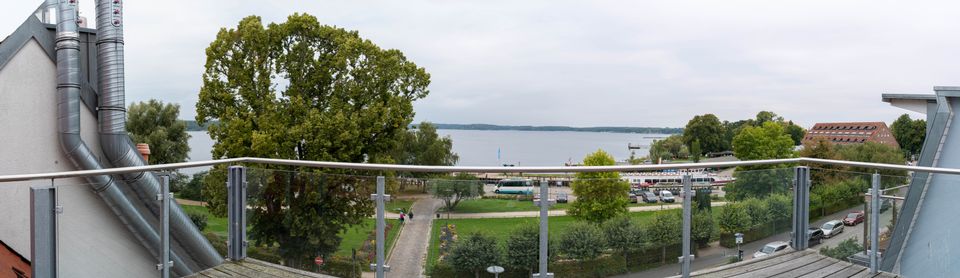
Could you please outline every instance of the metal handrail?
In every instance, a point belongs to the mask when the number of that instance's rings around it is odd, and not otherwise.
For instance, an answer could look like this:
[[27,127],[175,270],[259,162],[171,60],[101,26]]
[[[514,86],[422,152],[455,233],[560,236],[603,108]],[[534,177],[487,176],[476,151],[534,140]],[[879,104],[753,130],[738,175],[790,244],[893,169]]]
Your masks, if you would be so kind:
[[435,166],[359,163],[314,161],[247,157],[237,158],[139,166],[103,169],[27,174],[5,175],[0,176],[0,182],[7,182],[92,176],[99,175],[113,175],[127,173],[153,171],[159,171],[226,164],[253,163],[321,168],[390,171],[423,172],[442,172],[446,173],[459,172],[512,173],[566,173],[589,172],[630,172],[675,169],[720,168],[743,166],[801,163],[809,163],[858,167],[889,170],[902,170],[918,172],[960,175],[960,169],[889,164],[808,158],[797,158],[739,161],[694,163],[643,165],[587,166],[549,166],[515,167],[455,166]]

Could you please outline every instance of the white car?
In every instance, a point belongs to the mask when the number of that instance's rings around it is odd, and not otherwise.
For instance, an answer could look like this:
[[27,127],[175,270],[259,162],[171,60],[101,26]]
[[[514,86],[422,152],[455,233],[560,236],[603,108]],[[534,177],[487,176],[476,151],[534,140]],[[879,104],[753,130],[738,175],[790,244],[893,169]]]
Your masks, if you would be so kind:
[[660,192],[660,197],[662,202],[668,203],[672,203],[675,202],[675,199],[673,195],[670,191],[664,190]]
[[753,254],[753,258],[758,258],[766,256],[775,254],[783,251],[789,248],[789,243],[782,241],[776,241],[767,244],[762,248]]
[[819,228],[823,231],[824,237],[829,238],[843,232],[844,228],[843,222],[839,220],[834,220],[826,222]]

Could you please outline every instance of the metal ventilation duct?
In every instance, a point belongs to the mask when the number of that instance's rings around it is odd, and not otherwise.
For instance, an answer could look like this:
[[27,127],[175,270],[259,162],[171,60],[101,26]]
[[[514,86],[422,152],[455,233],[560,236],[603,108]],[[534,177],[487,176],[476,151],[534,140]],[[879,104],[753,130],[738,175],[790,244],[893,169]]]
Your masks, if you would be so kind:
[[[98,37],[97,35],[99,99],[99,130],[101,147],[110,164],[119,167],[143,166],[147,164],[138,153],[134,144],[127,134],[125,126],[126,117],[124,83],[124,54],[122,4],[122,0],[96,0]],[[187,215],[174,203],[170,211],[172,238],[178,247],[173,250],[184,250],[187,254],[180,254],[196,263],[187,266],[204,269],[221,264],[223,259],[194,225]],[[161,211],[160,203],[155,201],[155,196],[159,193],[160,181],[154,174],[141,172],[120,175],[154,216],[160,215]]]
[[[57,89],[58,101],[58,127],[60,146],[65,154],[77,168],[89,170],[97,170],[103,168],[93,153],[82,140],[80,134],[80,45],[77,20],[77,0],[61,0],[58,6],[58,12],[56,40]],[[160,242],[159,236],[149,223],[121,191],[114,180],[108,176],[92,176],[86,178],[94,190],[144,246],[153,254],[158,254],[157,250]],[[176,266],[185,264],[179,256],[172,256]],[[187,273],[187,269],[181,267],[179,273]]]

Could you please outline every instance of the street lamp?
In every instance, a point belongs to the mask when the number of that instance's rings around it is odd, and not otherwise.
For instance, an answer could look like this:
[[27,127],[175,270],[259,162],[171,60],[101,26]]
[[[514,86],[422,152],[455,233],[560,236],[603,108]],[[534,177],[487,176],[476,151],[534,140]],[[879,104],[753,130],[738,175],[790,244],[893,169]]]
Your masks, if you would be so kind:
[[504,272],[504,268],[500,266],[491,266],[486,269],[489,273],[495,274],[495,278],[498,278],[500,273]]
[[737,245],[738,257],[738,261],[742,261],[743,259],[743,252],[741,249],[741,245],[743,242],[743,234],[741,233],[735,233],[735,242]]

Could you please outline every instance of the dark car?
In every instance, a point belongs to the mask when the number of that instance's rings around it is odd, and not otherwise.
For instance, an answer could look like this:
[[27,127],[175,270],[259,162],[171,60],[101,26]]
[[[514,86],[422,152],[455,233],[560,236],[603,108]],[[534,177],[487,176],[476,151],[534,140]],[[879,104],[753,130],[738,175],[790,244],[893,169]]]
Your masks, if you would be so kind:
[[655,203],[659,202],[657,196],[653,193],[649,191],[642,191],[644,192],[640,192],[639,196],[642,198],[643,202],[648,203]]
[[814,245],[822,243],[822,241],[824,237],[824,232],[819,228],[809,228],[808,231],[808,240],[810,243],[810,245]]
[[853,211],[846,215],[842,220],[844,224],[850,226],[854,226],[864,221],[864,212],[862,211]]

